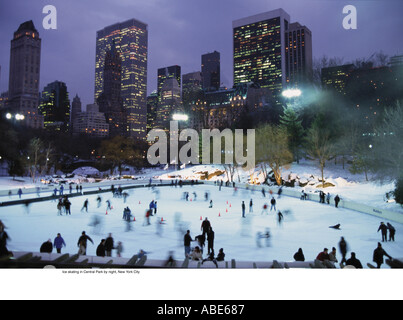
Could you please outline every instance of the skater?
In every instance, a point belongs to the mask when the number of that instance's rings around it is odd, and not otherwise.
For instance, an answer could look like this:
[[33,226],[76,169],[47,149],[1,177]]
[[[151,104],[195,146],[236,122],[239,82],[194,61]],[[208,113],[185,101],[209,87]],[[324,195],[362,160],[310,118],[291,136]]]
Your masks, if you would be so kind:
[[21,197],[23,193],[21,188],[19,188],[18,191],[19,198],[21,199]]
[[210,206],[209,207],[210,209],[213,208],[213,200],[210,200]]
[[298,252],[294,254],[294,260],[297,262],[305,262],[305,258],[302,248],[299,248]]
[[339,247],[341,255],[342,255],[342,259],[341,263],[345,263],[346,261],[346,257],[348,250],[348,245],[344,238],[345,237],[341,237],[341,239],[339,243]]
[[377,269],[381,269],[381,267],[384,262],[384,256],[386,256],[390,259],[393,260],[393,258],[389,255],[386,252],[382,247],[381,243],[378,243],[378,245],[377,249],[375,249],[373,257],[373,263],[374,261],[377,265]]
[[93,240],[88,236],[87,236],[85,231],[83,231],[81,236],[79,239],[77,244],[79,248],[79,250],[78,254],[81,255],[86,255],[87,245],[87,241],[89,241],[93,244],[94,244]]
[[329,192],[326,197],[327,204],[330,205],[330,202],[331,196]]
[[278,191],[278,199],[280,199],[282,194],[282,188],[284,187],[281,186]]
[[85,209],[87,213],[88,211],[88,204],[89,202],[87,198],[84,202],[83,206],[81,210],[81,212]]
[[363,267],[360,261],[356,257],[356,255],[353,251],[351,254],[351,258],[346,262],[346,266],[352,266],[356,268],[357,269],[363,269]]
[[63,206],[62,199],[59,199],[57,206],[58,214],[59,215],[61,216],[62,214],[62,208]]
[[249,213],[253,213],[253,201],[251,198],[249,206]]
[[193,240],[191,236],[190,235],[190,231],[189,229],[184,237],[184,243],[185,253],[185,257],[188,257],[190,253],[191,249],[191,243]]
[[71,203],[68,199],[67,197],[66,197],[63,203],[65,210],[66,215],[71,215]]
[[272,211],[273,207],[275,212],[276,210],[276,201],[274,197],[272,197],[271,202],[271,207],[270,211]]
[[102,201],[101,195],[100,197],[99,194],[96,200],[97,202],[97,208],[100,208]]
[[112,251],[114,248],[114,240],[111,233],[109,233],[108,237],[105,241],[105,252],[107,257],[112,257]]
[[205,245],[206,238],[204,234],[200,235],[195,238],[195,241],[197,241],[200,247],[202,253],[203,253]]
[[53,246],[51,241],[49,238],[49,240],[43,243],[40,248],[40,253],[50,253],[48,254],[52,253],[53,249]]
[[262,194],[265,199],[266,197],[266,193],[264,188],[262,188]]
[[64,188],[63,184],[62,186],[61,184],[59,193],[62,197],[63,196]]
[[149,209],[151,212],[151,216],[152,216],[155,209],[155,202],[156,201],[152,200],[149,205]]
[[144,220],[143,226],[146,225],[147,225],[147,226],[151,224],[150,221],[150,216],[152,216],[152,212],[151,210],[147,210],[146,213],[145,218],[145,222]]
[[338,206],[341,200],[339,196],[337,194],[334,200],[335,202],[335,207],[338,208]]
[[121,257],[121,253],[123,252],[123,246],[122,242],[118,242],[116,249],[117,251],[117,257]]
[[208,249],[208,254],[210,254],[210,252],[214,252],[214,245],[215,233],[211,227],[207,235]]
[[96,255],[99,257],[105,257],[105,239],[102,239],[96,250]]
[[113,209],[111,203],[109,199],[106,201],[107,207],[107,211],[109,211]]
[[201,227],[201,231],[204,233],[201,235],[205,236],[207,234],[211,227],[211,224],[209,220],[207,219],[209,218],[205,218],[204,222],[203,220]]
[[268,214],[268,206],[266,203],[263,207],[262,216],[264,213]]
[[385,222],[381,222],[381,223],[378,229],[378,233],[380,230],[382,234],[382,242],[388,241],[387,238],[388,227],[383,223]]
[[59,255],[61,252],[61,250],[63,246],[66,247],[66,245],[64,239],[62,238],[60,233],[58,233],[56,239],[55,237],[53,246],[57,249],[56,250]]
[[389,223],[387,223],[387,225],[389,232],[389,241],[393,241],[394,243],[395,239],[396,229]]
[[242,217],[245,218],[245,214],[246,206],[244,200],[242,203]]
[[155,201],[154,206],[154,214],[157,215],[157,201]]
[[281,225],[284,217],[283,218],[283,214],[280,212],[282,211],[278,211],[278,224]]

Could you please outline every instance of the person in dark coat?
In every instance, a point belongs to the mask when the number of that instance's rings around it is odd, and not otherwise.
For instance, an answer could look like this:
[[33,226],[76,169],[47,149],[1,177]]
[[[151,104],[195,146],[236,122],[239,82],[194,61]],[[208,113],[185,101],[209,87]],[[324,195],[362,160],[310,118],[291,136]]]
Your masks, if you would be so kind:
[[63,238],[62,238],[60,233],[58,233],[56,238],[54,240],[54,244],[53,244],[56,249],[59,254],[61,253],[61,250],[63,246],[66,247],[66,244]]
[[214,244],[215,234],[212,228],[211,227],[208,233],[207,232],[208,244],[208,253],[209,255],[212,250],[214,253]]
[[245,218],[245,216],[246,206],[244,200],[242,203],[242,217]]
[[7,246],[7,241],[10,239],[8,235],[4,230],[5,228],[3,224],[1,222],[0,227],[0,257],[11,256],[12,256],[12,253],[8,251]]
[[41,245],[40,252],[43,253],[52,253],[53,249],[53,245],[50,239],[49,240],[45,242]]
[[219,252],[216,259],[218,261],[224,261],[225,259],[225,254],[223,249],[222,247],[219,251]]
[[341,200],[339,196],[337,195],[334,199],[335,203],[335,206],[337,209],[340,202],[340,200]]
[[389,232],[389,241],[393,241],[394,243],[395,239],[396,229],[389,223],[387,223],[387,225]]
[[346,261],[346,266],[353,266],[357,269],[363,269],[363,267],[360,261],[356,257],[356,255],[353,251],[351,254],[351,258]]
[[380,269],[382,264],[384,263],[384,256],[386,256],[390,259],[393,260],[393,258],[389,255],[386,252],[382,247],[381,243],[378,243],[378,245],[377,249],[375,249],[373,257],[373,263],[374,261],[377,265],[377,268]]
[[382,242],[387,242],[387,237],[388,227],[383,223],[385,222],[381,222],[381,223],[378,229],[378,233],[380,230],[382,234]]
[[96,251],[96,255],[100,257],[105,257],[106,254],[105,249],[105,239],[102,239],[100,244],[98,246]]
[[342,259],[341,263],[345,263],[346,261],[346,257],[348,250],[348,245],[344,238],[345,237],[341,237],[341,239],[339,243],[339,247],[341,255],[342,255]]
[[296,254],[295,252],[294,259],[294,260],[299,262],[303,262],[305,261],[305,257],[302,249],[301,247]]
[[88,236],[86,235],[85,231],[83,231],[81,236],[78,241],[79,253],[81,255],[86,255],[87,243],[87,241],[89,241],[93,244],[94,244],[93,240]]
[[114,240],[111,233],[109,235],[105,242],[105,246],[106,256],[111,257],[112,255],[112,251],[114,248]]
[[211,223],[210,222],[208,219],[209,218],[204,218],[206,219],[202,222],[201,229],[203,232],[204,237],[207,234],[211,227]]
[[188,257],[191,251],[191,243],[193,240],[191,236],[190,237],[190,232],[189,229],[184,237],[184,244],[185,252],[185,256]]

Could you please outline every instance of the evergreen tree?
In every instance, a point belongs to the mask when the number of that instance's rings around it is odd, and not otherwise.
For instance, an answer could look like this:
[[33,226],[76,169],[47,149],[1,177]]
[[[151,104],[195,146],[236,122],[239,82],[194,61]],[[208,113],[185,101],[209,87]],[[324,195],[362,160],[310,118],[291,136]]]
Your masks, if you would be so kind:
[[284,112],[282,116],[280,116],[280,122],[281,126],[285,128],[288,134],[289,138],[289,147],[294,156],[294,160],[299,164],[300,156],[300,148],[303,142],[304,130],[302,125],[302,121],[300,118],[298,113],[291,107],[286,107],[288,108],[284,108]]

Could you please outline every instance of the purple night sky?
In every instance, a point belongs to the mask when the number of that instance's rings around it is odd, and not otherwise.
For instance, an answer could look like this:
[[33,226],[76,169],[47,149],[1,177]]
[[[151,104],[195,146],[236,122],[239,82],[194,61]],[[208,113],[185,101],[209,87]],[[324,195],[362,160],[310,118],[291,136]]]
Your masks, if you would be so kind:
[[[238,19],[279,8],[282,8],[291,15],[291,22],[299,22],[311,29],[313,36],[313,49],[314,59],[325,55],[332,57],[342,57],[346,63],[357,58],[369,57],[372,53],[382,51],[388,55],[403,54],[403,39],[401,33],[403,29],[403,1],[398,0],[198,0],[69,0],[0,0],[0,63],[1,67],[0,92],[8,91],[10,42],[14,33],[22,22],[33,20],[42,40],[42,50],[40,90],[49,83],[56,80],[66,82],[71,98],[77,94],[81,97],[83,105],[93,102],[95,70],[95,54],[96,32],[106,26],[133,18],[149,24],[149,36],[148,95],[157,87],[157,68],[180,64],[183,74],[195,71],[200,71],[201,55],[216,50],[221,52],[222,83],[227,86],[232,87],[232,21]],[[51,4],[58,9],[58,30],[44,30],[41,22],[45,16],[42,12],[43,6]],[[358,30],[343,30],[342,23],[344,16],[342,12],[345,5],[355,5],[358,11]]]

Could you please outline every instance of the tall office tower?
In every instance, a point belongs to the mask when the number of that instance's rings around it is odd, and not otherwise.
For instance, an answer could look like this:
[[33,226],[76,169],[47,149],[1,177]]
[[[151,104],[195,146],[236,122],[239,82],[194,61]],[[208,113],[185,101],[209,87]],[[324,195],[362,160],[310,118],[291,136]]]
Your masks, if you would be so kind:
[[158,94],[160,103],[161,101],[161,91],[164,84],[167,79],[172,79],[172,78],[176,79],[180,89],[181,89],[181,67],[177,65],[158,69],[158,88],[157,90]]
[[263,87],[269,88],[278,102],[280,94],[286,84],[285,69],[285,32],[288,28],[290,17],[282,8],[274,11],[264,13],[238,20],[233,22],[233,29],[234,69],[234,86],[253,82]]
[[188,106],[192,104],[196,101],[201,97],[202,85],[202,76],[201,72],[194,72],[192,73],[184,74],[182,78],[182,100],[184,105],[185,111],[186,112],[190,111]]
[[104,89],[101,95],[98,97],[97,102],[99,106],[99,111],[105,114],[106,121],[109,125],[109,130],[110,136],[128,136],[127,114],[123,104],[123,100],[121,97],[122,60],[113,43],[111,50],[106,53],[104,65]]
[[312,44],[312,33],[306,26],[302,26],[298,23],[291,23],[285,34],[285,41],[286,77],[287,87],[302,87],[311,83],[313,79],[313,67]]
[[28,21],[20,25],[11,42],[10,61],[9,86],[9,97],[8,106],[11,113],[19,113],[25,115],[24,125],[33,128],[43,128],[43,118],[38,114],[39,92],[40,69],[41,49],[41,40],[37,31],[32,21]]
[[44,126],[46,130],[56,132],[63,132],[65,133],[69,131],[70,123],[70,104],[69,95],[66,84],[60,81],[56,81],[47,85],[44,89],[42,93],[39,108],[39,112],[43,115],[44,119]]
[[183,113],[183,106],[181,98],[181,93],[180,88],[178,82],[175,78],[166,79],[161,89],[160,100],[157,111],[157,128],[165,130],[169,130],[170,123],[173,119],[173,115],[176,113]]
[[70,126],[71,132],[74,132],[74,122],[78,115],[78,114],[82,112],[82,103],[77,93],[76,95],[73,99],[71,106],[70,117]]
[[142,140],[146,140],[147,110],[147,72],[148,50],[148,25],[134,19],[125,22],[115,24],[97,32],[96,59],[95,82],[95,102],[104,90],[104,81],[105,59],[106,55],[111,49],[114,43],[117,51],[119,52],[122,63],[121,86],[121,95],[124,107],[127,113],[127,125],[130,136]]
[[207,91],[215,91],[219,90],[221,81],[220,72],[221,74],[220,67],[220,53],[216,51],[212,52],[214,53],[209,53],[202,56],[202,63],[201,67],[203,80],[203,89]]
[[147,97],[147,132],[156,128],[157,115],[158,103],[158,96],[157,91],[153,91],[150,96]]

